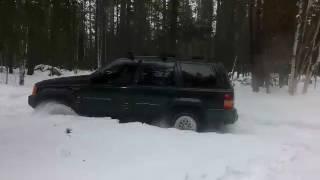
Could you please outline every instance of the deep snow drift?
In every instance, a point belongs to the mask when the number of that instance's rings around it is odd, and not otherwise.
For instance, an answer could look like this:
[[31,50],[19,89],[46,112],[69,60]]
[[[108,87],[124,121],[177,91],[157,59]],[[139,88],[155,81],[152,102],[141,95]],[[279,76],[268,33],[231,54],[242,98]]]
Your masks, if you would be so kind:
[[109,118],[87,118],[74,115],[50,115],[44,111],[34,112],[27,104],[27,97],[31,92],[31,87],[34,82],[48,77],[37,71],[35,76],[26,78],[26,86],[6,85],[0,84],[0,180],[41,180],[45,179],[60,180],[70,179],[103,180],[214,180],[240,180],[244,179],[257,180],[320,180],[320,90],[312,90],[309,94],[292,97],[286,94],[285,89],[278,90],[274,89],[271,95],[263,93],[252,93],[250,87],[236,84],[236,105],[240,115],[239,120],[236,124],[226,127],[224,131],[219,133],[203,133],[185,132],[172,129],[163,129],[139,123],[121,124]]

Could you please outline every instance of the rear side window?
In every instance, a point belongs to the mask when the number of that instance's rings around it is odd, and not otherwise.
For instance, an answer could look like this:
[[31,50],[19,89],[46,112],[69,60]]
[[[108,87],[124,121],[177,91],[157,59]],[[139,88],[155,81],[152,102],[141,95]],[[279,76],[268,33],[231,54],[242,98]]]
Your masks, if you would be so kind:
[[228,89],[232,88],[232,86],[229,79],[228,74],[226,70],[223,65],[219,64],[217,64],[213,66],[213,68],[216,74],[216,82],[217,88],[222,89]]
[[183,86],[189,88],[216,88],[216,78],[212,68],[211,65],[207,64],[199,64],[185,63],[181,63],[182,74],[183,82]]
[[159,86],[161,87],[166,86],[175,86],[175,77],[174,75],[175,63],[171,62],[146,62],[142,64],[142,68],[140,72],[138,81],[137,85],[148,86]]

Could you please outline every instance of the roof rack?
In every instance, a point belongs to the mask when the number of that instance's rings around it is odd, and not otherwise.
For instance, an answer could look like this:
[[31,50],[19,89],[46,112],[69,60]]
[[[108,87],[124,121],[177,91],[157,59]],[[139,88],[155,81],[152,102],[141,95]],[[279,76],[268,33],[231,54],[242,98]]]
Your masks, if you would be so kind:
[[178,60],[177,58],[169,56],[135,56],[135,59],[151,60],[160,60],[164,61],[171,60]]
[[209,62],[211,61],[207,60],[202,56],[183,57],[177,57],[176,55],[170,54],[162,54],[158,56],[135,56],[132,52],[128,52],[127,54],[127,58],[133,60],[160,60],[165,61],[169,60],[184,61],[190,61],[197,60],[201,62]]

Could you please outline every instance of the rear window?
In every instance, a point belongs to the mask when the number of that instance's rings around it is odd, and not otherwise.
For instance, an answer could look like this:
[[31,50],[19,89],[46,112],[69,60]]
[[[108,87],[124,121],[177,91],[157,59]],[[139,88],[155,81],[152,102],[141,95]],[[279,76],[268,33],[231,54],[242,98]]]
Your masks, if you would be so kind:
[[231,89],[232,87],[231,83],[229,79],[227,70],[226,70],[222,64],[215,64],[214,66],[213,64],[213,69],[216,74],[216,83],[217,81],[216,85],[217,87],[215,88],[222,89]]
[[230,85],[225,72],[220,68],[216,69],[210,64],[203,64],[185,63],[181,63],[182,74],[183,82],[183,86],[187,88],[196,88],[213,89],[217,88],[221,89],[222,88],[230,88]]

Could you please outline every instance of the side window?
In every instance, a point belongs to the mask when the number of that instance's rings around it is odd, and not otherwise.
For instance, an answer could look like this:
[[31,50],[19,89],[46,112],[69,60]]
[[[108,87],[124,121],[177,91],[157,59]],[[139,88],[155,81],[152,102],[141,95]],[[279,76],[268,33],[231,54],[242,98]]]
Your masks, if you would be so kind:
[[211,66],[207,64],[197,64],[185,63],[181,63],[182,74],[183,82],[184,87],[191,88],[216,88],[216,81],[215,74]]
[[174,74],[175,70],[175,63],[167,62],[147,62],[142,65],[142,68],[139,75],[138,85],[147,86],[175,86],[175,78]]
[[105,70],[105,79],[104,83],[108,84],[117,85],[127,85],[133,82],[137,68],[137,64],[131,64],[127,63],[129,64],[120,64],[113,66],[108,69]]
[[216,82],[217,82],[216,84],[217,88],[224,89],[228,89],[232,88],[232,86],[229,79],[228,74],[224,67],[221,65],[217,65],[213,66],[214,70],[216,73]]

